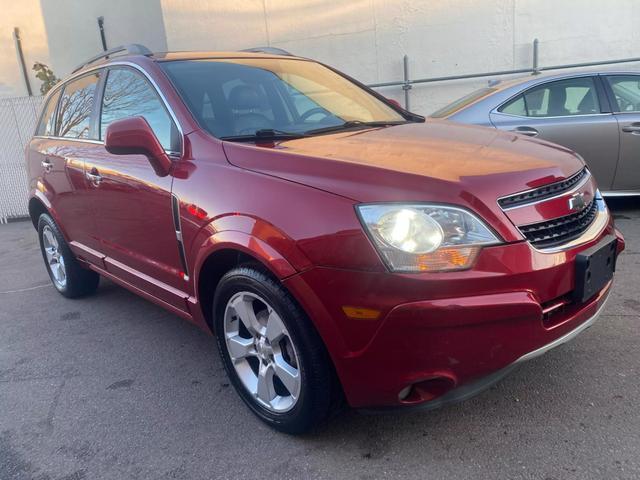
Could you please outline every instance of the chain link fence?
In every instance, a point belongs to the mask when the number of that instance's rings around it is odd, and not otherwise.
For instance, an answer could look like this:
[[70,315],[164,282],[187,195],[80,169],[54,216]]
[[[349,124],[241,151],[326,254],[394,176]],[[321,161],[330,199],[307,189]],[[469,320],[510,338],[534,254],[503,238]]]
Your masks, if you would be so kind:
[[28,181],[24,154],[26,146],[34,132],[43,97],[17,97],[15,98],[0,99],[0,223],[5,223],[11,219],[28,216]]

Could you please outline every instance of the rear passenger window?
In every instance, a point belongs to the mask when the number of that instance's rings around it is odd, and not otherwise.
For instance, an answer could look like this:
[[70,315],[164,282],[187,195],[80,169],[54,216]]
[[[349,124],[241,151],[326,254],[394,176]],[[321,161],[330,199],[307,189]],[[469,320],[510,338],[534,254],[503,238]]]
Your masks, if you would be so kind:
[[58,90],[49,98],[45,107],[44,108],[36,133],[37,136],[55,136],[55,112],[58,101],[60,97],[60,90]]
[[57,115],[59,127],[58,130],[58,136],[72,138],[90,138],[91,117],[95,92],[99,78],[99,71],[82,77],[67,84],[64,88]]
[[500,113],[532,117],[550,117],[584,115],[600,113],[600,107],[596,87],[592,77],[579,77],[570,79],[551,82],[532,88],[499,108]]
[[499,109],[500,112],[507,114],[521,116],[527,116],[527,111],[525,106],[524,95],[520,95],[514,99],[504,106]]
[[130,69],[121,68],[109,70],[104,91],[100,125],[100,135],[103,140],[108,125],[116,120],[138,116],[143,117],[149,124],[164,149],[171,152],[180,152],[180,138],[177,128],[161,100],[154,89],[144,77]]

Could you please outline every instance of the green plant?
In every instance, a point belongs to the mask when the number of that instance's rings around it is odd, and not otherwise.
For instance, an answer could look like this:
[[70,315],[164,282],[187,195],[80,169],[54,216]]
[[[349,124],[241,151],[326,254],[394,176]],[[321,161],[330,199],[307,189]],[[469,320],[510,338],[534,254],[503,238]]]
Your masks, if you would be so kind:
[[36,73],[36,77],[43,82],[40,89],[41,94],[46,94],[54,85],[60,81],[60,79],[56,77],[52,70],[45,64],[40,62],[34,62],[33,69]]

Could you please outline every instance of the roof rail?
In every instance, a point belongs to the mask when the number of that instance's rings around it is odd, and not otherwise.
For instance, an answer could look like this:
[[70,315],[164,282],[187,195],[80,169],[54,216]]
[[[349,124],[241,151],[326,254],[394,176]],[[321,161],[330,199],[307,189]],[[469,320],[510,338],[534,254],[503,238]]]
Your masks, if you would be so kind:
[[132,55],[143,55],[147,56],[153,53],[146,47],[142,45],[138,44],[128,44],[122,46],[116,47],[105,51],[100,54],[90,58],[75,68],[72,72],[73,73],[77,72],[84,67],[99,60],[103,58],[107,58],[111,55],[122,52],[125,52]]
[[242,52],[261,53],[278,55],[293,56],[290,52],[276,47],[253,47],[255,48],[244,49],[240,51]]

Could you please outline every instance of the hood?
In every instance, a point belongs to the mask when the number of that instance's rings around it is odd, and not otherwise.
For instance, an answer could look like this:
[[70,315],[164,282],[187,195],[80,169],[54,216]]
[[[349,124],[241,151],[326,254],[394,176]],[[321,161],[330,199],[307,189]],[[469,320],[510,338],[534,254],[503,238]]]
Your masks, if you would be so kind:
[[498,197],[533,188],[566,178],[582,168],[583,162],[568,149],[549,143],[489,128],[456,124],[444,121],[434,121],[315,136],[280,142],[271,146],[225,142],[224,147],[229,161],[239,167],[271,175],[331,192],[360,202],[405,201],[471,202],[477,199],[494,204]]

